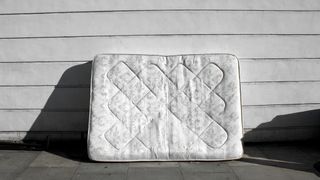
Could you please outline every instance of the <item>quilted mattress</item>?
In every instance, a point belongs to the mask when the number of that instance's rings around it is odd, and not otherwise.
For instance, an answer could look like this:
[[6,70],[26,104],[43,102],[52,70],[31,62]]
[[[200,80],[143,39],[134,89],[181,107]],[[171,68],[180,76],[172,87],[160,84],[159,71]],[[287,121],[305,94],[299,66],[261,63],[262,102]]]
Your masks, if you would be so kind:
[[92,67],[91,97],[88,136],[88,154],[90,159],[97,161],[150,161],[225,160],[241,158],[243,152],[241,140],[242,136],[242,126],[240,92],[238,62],[235,56],[226,54],[208,54],[206,55],[187,55],[167,56],[145,55],[99,55],[95,57]]

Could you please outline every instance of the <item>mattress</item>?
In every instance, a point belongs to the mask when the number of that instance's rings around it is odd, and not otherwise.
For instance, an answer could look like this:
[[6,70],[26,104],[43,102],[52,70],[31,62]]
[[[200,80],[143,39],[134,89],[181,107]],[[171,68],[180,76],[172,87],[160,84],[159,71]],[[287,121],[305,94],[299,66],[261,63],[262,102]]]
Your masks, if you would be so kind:
[[235,56],[227,54],[207,54],[203,55],[185,55],[167,56],[145,55],[97,55],[92,64],[91,96],[88,135],[88,155],[91,160],[100,161],[188,161],[198,160],[207,161],[236,159],[241,157],[243,152],[241,139],[243,134],[242,125],[240,91],[238,60]]

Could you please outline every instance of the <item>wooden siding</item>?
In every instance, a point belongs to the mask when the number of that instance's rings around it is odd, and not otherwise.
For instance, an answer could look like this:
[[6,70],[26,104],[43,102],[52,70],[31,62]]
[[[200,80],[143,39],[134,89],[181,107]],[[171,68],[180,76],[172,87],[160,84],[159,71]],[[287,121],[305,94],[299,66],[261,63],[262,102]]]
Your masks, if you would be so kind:
[[104,53],[155,54],[169,55],[175,54],[212,53],[225,53],[234,54],[239,58],[243,112],[243,121],[245,132],[244,141],[263,141],[304,139],[314,137],[320,127],[320,39],[320,2],[316,0],[273,0],[269,1],[251,0],[214,1],[172,0],[159,1],[151,0],[135,1],[113,0],[109,1],[97,0],[90,2],[81,0],[57,1],[32,0],[27,2],[0,0],[0,140],[17,140],[25,138],[42,138],[49,134],[59,138],[79,138],[79,132],[85,132],[87,128],[91,61],[96,54]]

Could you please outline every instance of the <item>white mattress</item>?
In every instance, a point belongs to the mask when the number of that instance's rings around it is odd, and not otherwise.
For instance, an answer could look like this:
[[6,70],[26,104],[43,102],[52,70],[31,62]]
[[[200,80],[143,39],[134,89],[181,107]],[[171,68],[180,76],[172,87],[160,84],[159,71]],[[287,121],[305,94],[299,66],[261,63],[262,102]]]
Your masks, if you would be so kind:
[[97,161],[157,161],[202,160],[225,160],[241,158],[243,152],[241,140],[242,136],[242,126],[240,92],[238,62],[235,56],[226,54],[211,54],[207,55],[183,55],[171,56],[139,55],[99,55],[95,57],[92,66],[91,99],[88,138],[88,154],[90,159]]

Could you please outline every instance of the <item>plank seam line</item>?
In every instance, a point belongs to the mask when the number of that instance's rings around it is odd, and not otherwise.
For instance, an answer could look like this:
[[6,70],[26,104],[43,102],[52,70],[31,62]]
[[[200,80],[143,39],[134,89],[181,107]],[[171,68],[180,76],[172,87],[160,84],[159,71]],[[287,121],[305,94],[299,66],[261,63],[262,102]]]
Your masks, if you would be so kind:
[[264,104],[258,105],[260,104],[252,105],[243,105],[242,103],[242,107],[264,107],[268,106],[269,107],[284,106],[300,106],[315,105],[320,105],[320,101],[319,103],[295,103],[285,104],[287,103],[279,104]]
[[13,111],[13,112],[17,112],[21,111],[21,112],[25,111],[26,112],[39,112],[48,113],[46,112],[51,113],[51,112],[54,113],[66,113],[64,112],[69,113],[69,112],[72,113],[82,113],[80,112],[84,113],[88,113],[89,112],[88,108],[87,110],[83,109],[77,109],[79,110],[74,109],[68,110],[59,109],[55,110],[50,110],[50,109],[48,110],[39,108],[35,108],[29,109],[31,108],[26,108],[14,109],[16,108],[10,109],[11,108],[5,109],[1,109],[0,107],[0,111],[8,112]]
[[48,109],[36,108],[0,108],[0,111],[33,111],[50,112],[78,112],[76,113],[81,112],[87,113],[89,112],[89,108],[85,109],[86,108],[80,109],[66,109],[52,108]]
[[[0,111],[34,111],[51,112],[89,112],[89,108],[80,108],[68,109],[50,108],[46,109],[40,108],[0,108]],[[285,106],[287,107],[292,106],[290,107],[297,106],[320,106],[320,103],[294,103],[290,104],[271,104],[253,105],[242,105],[243,108],[252,107],[278,107]]]
[[[305,129],[317,129],[320,127],[318,126],[291,126],[287,127],[280,127],[262,128],[244,128],[245,131],[249,131],[252,130],[256,131],[273,130],[288,130]],[[83,130],[79,131],[50,131],[46,130],[48,131],[0,131],[0,133],[37,133],[41,134],[50,133],[73,133],[88,132]]]
[[13,63],[21,64],[36,63],[40,63],[38,64],[45,63],[79,63],[88,62],[92,62],[92,60],[67,60],[61,61],[57,60],[55,61],[48,61],[44,60],[46,61],[0,61],[0,64],[6,63],[9,64],[15,64]]
[[261,61],[265,60],[270,61],[285,60],[287,61],[292,60],[296,61],[297,60],[320,60],[320,56],[319,58],[298,58],[294,57],[290,58],[283,58],[279,57],[281,58],[238,58],[238,60],[243,61]]
[[280,80],[261,81],[257,80],[258,81],[240,81],[241,84],[259,84],[274,83],[316,83],[320,82],[320,80],[288,80],[284,81]]
[[65,14],[86,13],[116,13],[135,12],[186,12],[195,12],[218,11],[233,12],[233,11],[254,12],[319,12],[320,10],[318,9],[308,9],[310,10],[304,9],[306,10],[298,9],[230,9],[213,9],[215,8],[209,9],[190,9],[186,8],[184,9],[140,9],[132,10],[128,9],[108,10],[90,10],[70,11],[53,11],[33,12],[14,12],[0,13],[0,16],[5,16],[26,15],[31,15],[52,14]]
[[283,130],[288,129],[292,130],[297,129],[306,129],[304,128],[310,129],[308,128],[313,129],[318,129],[320,126],[320,125],[316,126],[317,125],[311,125],[307,126],[295,126],[279,127],[269,127],[253,128],[244,128],[244,130],[255,130],[253,131],[259,130],[263,131],[264,130]]
[[[8,88],[15,87],[20,88],[31,87],[53,87],[59,89],[69,88],[73,89],[74,88],[85,89],[90,88],[90,84],[86,84],[68,85],[58,85],[48,84],[34,85],[24,84],[6,85],[2,84],[1,86],[0,84],[0,88]],[[301,80],[297,81],[293,80],[294,81],[242,81],[239,83],[244,84],[252,85],[257,84],[274,84],[272,83],[279,84],[286,84],[295,83],[293,84],[300,83],[320,83],[320,80]]]
[[41,133],[39,134],[46,133],[59,133],[57,134],[62,133],[75,133],[73,132],[78,133],[82,132],[86,132],[88,131],[83,131],[84,130],[80,131],[0,131],[0,133]]
[[[92,62],[92,59],[89,59],[85,60],[45,60],[41,61],[35,60],[37,61],[33,60],[27,61],[28,60],[23,61],[19,60],[21,61],[16,60],[14,61],[0,61],[0,65],[2,63],[13,63],[11,64],[17,63],[21,64],[22,63],[26,63],[24,64],[31,63],[67,63],[88,62]],[[282,58],[284,57],[274,58],[252,58],[248,57],[242,58],[243,57],[238,57],[238,60],[241,61],[260,61],[266,60],[270,61],[283,60],[320,60],[320,57],[291,57]],[[114,54],[119,54],[117,53],[116,53]],[[147,55],[149,55],[148,53]]]
[[19,88],[24,87],[53,87],[59,89],[69,88],[74,89],[74,88],[85,89],[90,88],[90,84],[85,84],[81,85],[83,84],[75,85],[21,85],[17,84],[19,85],[0,85],[0,88],[8,88],[15,87]]
[[171,34],[167,33],[169,34],[129,34],[109,35],[77,35],[71,36],[73,35],[67,36],[31,36],[11,37],[0,37],[0,40],[10,40],[31,39],[61,39],[82,38],[102,38],[123,37],[157,37],[176,36],[319,36],[320,34],[292,34],[271,33],[259,33],[255,34],[247,33],[242,33],[238,34],[234,33],[233,34],[227,33],[205,33],[207,34],[202,33],[192,34],[188,33],[184,34]]

